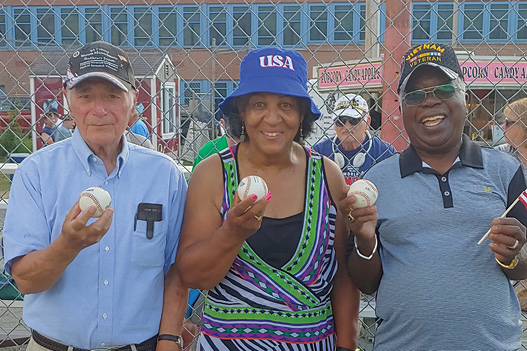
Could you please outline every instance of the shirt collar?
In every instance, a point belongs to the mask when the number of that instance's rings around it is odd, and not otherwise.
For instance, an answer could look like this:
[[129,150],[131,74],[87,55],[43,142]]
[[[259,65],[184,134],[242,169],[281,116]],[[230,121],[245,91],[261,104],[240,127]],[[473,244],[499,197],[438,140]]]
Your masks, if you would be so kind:
[[[71,142],[74,150],[82,165],[85,171],[91,176],[92,171],[92,167],[89,160],[91,157],[96,156],[84,141],[79,131],[75,130],[71,138]],[[121,172],[127,161],[129,156],[129,145],[123,133],[122,140],[122,149],[119,155],[118,155],[116,164],[117,166],[117,176],[121,176]]]
[[[481,148],[474,142],[469,139],[467,135],[463,134],[461,148],[458,157],[462,165],[474,168],[483,168],[483,164]],[[416,172],[423,172],[423,162],[415,151],[414,147],[410,144],[401,154],[399,160],[401,179]]]

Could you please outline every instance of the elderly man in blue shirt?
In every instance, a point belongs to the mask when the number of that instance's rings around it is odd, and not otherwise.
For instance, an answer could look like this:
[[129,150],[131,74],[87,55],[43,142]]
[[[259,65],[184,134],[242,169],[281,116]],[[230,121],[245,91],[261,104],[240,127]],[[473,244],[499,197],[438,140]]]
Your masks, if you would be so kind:
[[[128,143],[123,135],[135,107],[137,96],[134,74],[126,53],[113,45],[103,42],[93,42],[73,53],[70,59],[64,93],[77,128],[72,137],[34,153],[20,165],[13,180],[3,234],[6,270],[11,273],[25,297],[23,319],[33,331],[27,350],[73,351],[80,349],[107,349],[129,351],[178,350],[181,346],[180,334],[186,305],[186,290],[181,287],[175,274],[167,275],[176,255],[186,193],[186,181],[173,160],[163,154]],[[102,187],[111,194],[113,208],[106,209],[100,218],[92,218],[96,209],[93,205],[81,212],[77,199],[83,190],[92,186]]]

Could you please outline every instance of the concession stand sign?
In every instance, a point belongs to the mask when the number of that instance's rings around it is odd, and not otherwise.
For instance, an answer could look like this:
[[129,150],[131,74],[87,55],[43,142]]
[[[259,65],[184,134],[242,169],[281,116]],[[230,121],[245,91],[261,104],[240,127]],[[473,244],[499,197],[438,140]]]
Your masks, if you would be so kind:
[[[509,58],[506,60],[485,60],[479,59],[462,61],[461,65],[464,76],[466,82],[470,84],[470,88],[481,87],[492,87],[498,83],[519,86],[524,84],[527,79],[527,60],[524,58]],[[317,84],[319,89],[323,90],[341,88],[345,88],[357,90],[365,88],[382,88],[383,67],[382,62],[371,62],[367,63],[353,63],[327,67],[317,67],[318,79]]]
[[382,88],[382,62],[373,62],[369,63],[360,63],[318,68],[318,89],[355,88],[359,89],[364,87],[373,88]]
[[516,60],[502,60],[498,61],[484,60],[477,60],[461,62],[461,65],[466,83],[470,83],[470,87],[477,86],[493,86],[498,83],[503,84],[510,84],[516,86],[523,85],[527,79],[527,60],[516,58]]

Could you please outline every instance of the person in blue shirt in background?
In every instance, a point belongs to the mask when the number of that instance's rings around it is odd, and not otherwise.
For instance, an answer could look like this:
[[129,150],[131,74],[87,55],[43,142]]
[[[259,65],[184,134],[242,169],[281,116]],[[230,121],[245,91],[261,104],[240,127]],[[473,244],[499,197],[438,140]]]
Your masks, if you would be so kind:
[[71,137],[73,133],[75,126],[75,122],[73,118],[70,114],[66,114],[63,119],[62,122],[57,128],[55,141],[60,141]]
[[129,131],[135,134],[144,136],[146,138],[150,139],[150,134],[148,129],[145,123],[141,118],[140,113],[136,110],[135,109],[132,117],[130,121],[130,124]]
[[312,149],[334,160],[342,171],[348,186],[357,180],[373,165],[397,152],[394,147],[369,133],[371,119],[368,106],[365,100],[360,95],[348,94],[341,97],[336,101],[333,114],[334,124],[336,134],[333,138],[328,138],[314,145]]
[[[23,319],[32,332],[27,351],[87,349],[109,349],[123,351],[174,351],[182,348],[181,332],[188,291],[179,282],[177,274],[167,275],[175,261],[187,187],[184,176],[172,159],[161,153],[128,143],[124,134],[134,109],[137,93],[134,74],[126,52],[106,42],[91,42],[71,55],[63,92],[77,127],[72,137],[33,153],[20,164],[13,180],[3,234],[5,267],[15,280],[21,292],[25,295]],[[81,212],[78,202],[79,193],[91,186],[102,187],[111,194],[113,208],[107,208],[99,218],[92,218],[97,207],[91,206]]]
[[44,126],[41,131],[40,134],[43,144],[43,146],[51,145],[56,141],[57,135],[57,131],[58,111],[52,108],[44,114]]

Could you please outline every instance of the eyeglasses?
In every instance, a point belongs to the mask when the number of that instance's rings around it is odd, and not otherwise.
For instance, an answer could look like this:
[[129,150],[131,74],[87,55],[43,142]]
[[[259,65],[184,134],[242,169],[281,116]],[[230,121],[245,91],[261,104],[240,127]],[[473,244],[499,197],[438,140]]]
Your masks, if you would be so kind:
[[506,118],[505,117],[504,126],[507,129],[511,127],[519,121],[517,120],[510,120]]
[[446,100],[451,98],[455,95],[456,89],[452,84],[445,84],[425,89],[412,91],[404,95],[403,100],[408,106],[415,106],[419,105],[424,102],[428,93],[432,92],[436,99],[442,100]]
[[347,121],[352,125],[354,126],[360,123],[363,119],[362,117],[360,118],[354,118],[346,116],[340,116],[335,120],[335,124],[340,127],[343,127]]

